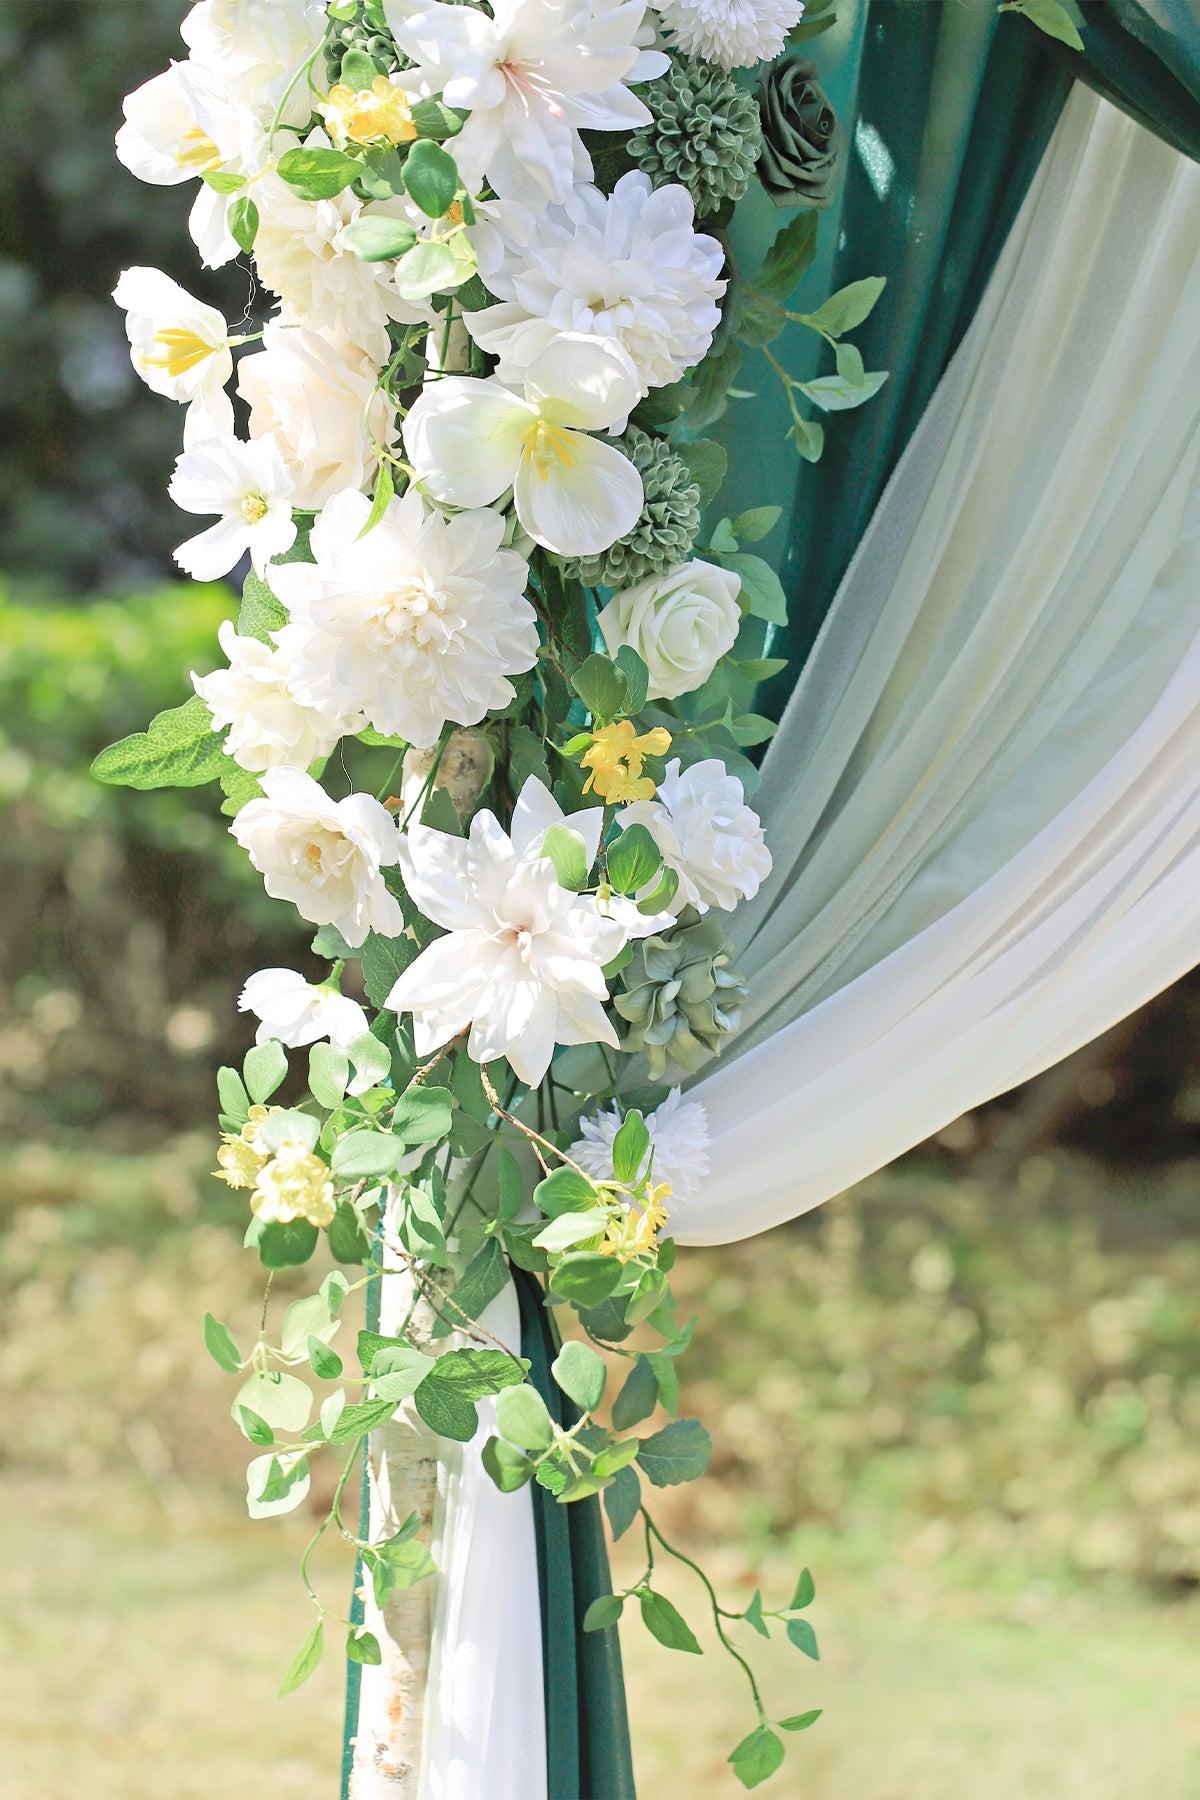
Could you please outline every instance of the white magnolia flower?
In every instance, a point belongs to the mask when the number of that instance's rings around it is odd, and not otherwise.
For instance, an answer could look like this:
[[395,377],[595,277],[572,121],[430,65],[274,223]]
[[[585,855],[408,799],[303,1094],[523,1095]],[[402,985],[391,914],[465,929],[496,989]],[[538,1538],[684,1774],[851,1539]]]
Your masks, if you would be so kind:
[[506,1057],[521,1080],[534,1086],[547,1071],[556,1044],[604,1043],[616,1047],[617,1036],[603,1008],[608,995],[602,968],[623,950],[629,934],[621,921],[604,915],[593,897],[573,893],[558,884],[551,861],[540,853],[545,830],[560,821],[583,836],[590,865],[598,851],[604,809],[594,808],[565,817],[542,782],[531,776],[519,796],[508,835],[488,809],[475,814],[466,841],[416,824],[401,840],[401,866],[408,892],[423,914],[445,928],[448,934],[427,947],[402,974],[385,1002],[393,1011],[413,1013],[416,1054],[424,1056],[469,1026],[468,1052],[479,1063]]
[[[710,1166],[709,1152],[710,1138],[706,1108],[700,1101],[683,1101],[680,1089],[673,1089],[659,1107],[645,1117],[653,1158],[651,1168],[653,1181],[668,1183],[674,1203],[692,1199]],[[581,1137],[570,1147],[571,1158],[597,1180],[613,1181],[612,1146],[624,1116],[615,1102],[612,1107],[579,1122]]]
[[252,110],[268,126],[281,105],[280,123],[293,126],[305,124],[312,111],[313,97],[303,74],[305,64],[320,48],[328,24],[325,0],[198,0],[179,27],[191,53],[191,60],[202,68],[232,103]]
[[342,489],[363,487],[375,462],[371,438],[385,448],[392,444],[395,409],[376,385],[377,365],[359,346],[323,331],[288,327],[273,319],[265,328],[262,349],[238,361],[236,390],[250,405],[250,437],[271,433],[294,485],[293,505],[316,512]]
[[516,692],[508,676],[534,667],[538,649],[537,616],[524,594],[528,566],[514,551],[502,548],[506,522],[495,510],[475,509],[447,518],[410,488],[364,536],[372,502],[358,490],[343,491],[325,507],[311,533],[312,562],[293,562],[272,570],[272,583],[299,633],[292,675],[300,692],[359,710],[376,730],[424,748],[435,743],[446,722],[470,726],[509,704]]
[[771,858],[757,814],[745,804],[742,784],[716,759],[701,760],[683,771],[676,757],[668,763],[655,800],[633,802],[617,816],[621,826],[643,823],[654,838],[666,864],[679,874],[679,886],[673,905],[675,912],[690,904],[703,913],[711,906],[731,911],[741,899],[753,898],[771,870]]
[[435,3],[416,10],[405,0],[385,0],[385,11],[398,47],[416,66],[401,77],[410,94],[440,94],[445,104],[470,115],[450,147],[465,185],[474,193],[486,177],[496,194],[538,202],[567,199],[575,182],[590,180],[593,166],[579,136],[580,129],[629,132],[650,121],[648,109],[625,85],[652,79],[669,66],[663,53],[639,49],[646,0],[494,0],[492,16],[471,6]]
[[[642,391],[674,382],[707,353],[720,317],[717,303],[727,286],[719,277],[725,254],[716,239],[694,232],[694,205],[688,190],[677,183],[654,189],[646,174],[634,170],[621,177],[609,198],[591,185],[578,186],[565,203],[534,214],[512,202],[500,206],[498,228],[485,221],[474,230],[488,264],[486,281],[501,303],[464,315],[474,341],[500,358],[499,376],[518,383],[532,362],[560,331],[581,332],[610,338],[626,351],[638,372]],[[499,259],[488,238],[493,231],[499,241]]]
[[302,1047],[327,1039],[342,1051],[370,1030],[365,1012],[357,1002],[332,988],[310,984],[300,972],[278,967],[258,971],[247,979],[238,1000],[239,1010],[252,1013],[260,1020],[255,1041],[260,1044],[273,1039],[290,1048]]
[[232,373],[231,341],[224,317],[214,308],[195,299],[162,271],[140,266],[124,270],[113,293],[114,300],[127,311],[126,326],[134,369],[152,390],[184,403],[221,391]]
[[399,835],[392,815],[368,794],[354,793],[335,803],[312,777],[295,768],[273,768],[262,776],[263,797],[246,803],[229,828],[263,877],[267,893],[293,903],[303,918],[317,925],[332,925],[352,948],[360,947],[371,930],[394,938],[404,930],[400,906],[385,885],[382,869],[398,862]]
[[246,553],[261,578],[272,558],[289,550],[297,537],[292,515],[293,485],[270,434],[245,444],[231,435],[210,437],[193,444],[178,458],[169,487],[170,496],[181,509],[197,514],[219,514],[218,522],[177,547],[175,561],[196,580],[213,581],[230,572]]
[[563,555],[597,554],[633,528],[645,498],[639,472],[618,449],[587,436],[625,416],[640,394],[637,373],[626,354],[614,343],[580,334],[563,333],[542,351],[526,374],[524,399],[493,378],[446,377],[426,386],[403,422],[405,448],[423,484],[436,499],[466,507],[489,505],[512,487],[518,521],[536,542]]
[[[274,171],[256,183],[254,197],[261,216],[254,244],[255,267],[263,282],[280,298],[282,319],[289,325],[315,326],[356,344],[380,366],[389,356],[388,322],[414,323],[434,317],[427,305],[417,306],[402,299],[394,282],[394,264],[366,261],[344,245],[343,230],[361,217],[379,215],[409,217],[403,200],[364,203],[348,187],[332,198],[313,201],[298,196]],[[305,141],[308,147],[329,148],[326,134],[314,130]]]
[[617,593],[598,614],[597,623],[611,657],[624,645],[633,648],[646,664],[649,674],[648,697],[673,699],[703,685],[721,657],[733,647],[742,619],[738,600],[741,584],[739,576],[700,559],[693,559]]
[[686,55],[695,56],[729,70],[776,58],[784,49],[789,31],[799,22],[804,10],[803,0],[651,0],[664,26],[669,32],[674,46]]
[[228,730],[225,750],[243,768],[256,773],[275,767],[304,768],[330,753],[342,735],[361,729],[362,715],[350,715],[328,703],[316,704],[299,699],[290,681],[297,628],[287,627],[277,632],[274,646],[252,637],[238,635],[231,620],[220,625],[217,638],[231,666],[204,676],[192,675],[193,687],[211,710],[214,730]]

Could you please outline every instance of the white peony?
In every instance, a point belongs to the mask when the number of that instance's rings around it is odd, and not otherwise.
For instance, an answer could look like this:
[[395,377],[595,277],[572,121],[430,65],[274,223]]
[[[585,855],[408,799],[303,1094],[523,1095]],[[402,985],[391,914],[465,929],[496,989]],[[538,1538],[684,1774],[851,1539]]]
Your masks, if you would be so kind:
[[191,52],[191,60],[206,72],[232,103],[253,110],[264,125],[271,125],[278,106],[282,125],[303,125],[312,113],[313,99],[303,69],[322,44],[328,21],[325,0],[199,0],[182,21],[180,32]]
[[738,603],[741,581],[736,574],[696,558],[616,593],[598,615],[597,623],[610,657],[625,644],[635,650],[645,663],[649,672],[648,698],[674,698],[702,687],[721,657],[733,648],[743,617]]
[[194,443],[178,458],[169,487],[170,496],[180,508],[196,514],[219,514],[218,522],[180,545],[173,554],[180,567],[198,581],[214,581],[229,573],[246,553],[261,578],[273,556],[285,554],[295,541],[296,529],[292,516],[293,485],[270,435],[245,444],[231,435],[213,436]]
[[672,906],[677,913],[689,904],[704,912],[711,906],[730,911],[743,899],[753,898],[772,867],[758,815],[744,803],[743,785],[716,759],[702,760],[681,771],[679,758],[671,759],[654,800],[633,802],[618,815],[619,825],[644,824],[654,838],[666,864],[679,874],[679,887]]
[[225,750],[243,768],[258,774],[272,767],[304,768],[330,753],[342,735],[361,729],[363,718],[345,713],[328,704],[312,704],[297,697],[290,679],[295,628],[287,627],[275,634],[275,646],[238,633],[230,620],[220,625],[217,638],[231,666],[204,676],[191,676],[196,691],[211,710],[215,731],[228,729]]
[[[623,348],[637,369],[642,391],[672,383],[706,355],[721,314],[717,304],[727,285],[719,278],[725,254],[716,239],[694,232],[694,203],[686,188],[673,184],[654,189],[646,174],[634,170],[621,177],[609,198],[593,186],[578,186],[565,203],[534,214],[510,202],[500,206],[498,227],[484,221],[473,234],[488,262],[487,283],[501,303],[465,315],[467,327],[478,345],[500,358],[498,373],[505,381],[518,382],[548,343],[561,331],[589,333],[611,339]],[[500,252],[488,239],[494,232]]]
[[381,870],[399,860],[399,836],[393,816],[371,796],[357,792],[335,803],[313,778],[295,768],[274,768],[262,777],[263,797],[246,803],[229,828],[263,877],[267,893],[293,903],[302,917],[317,925],[332,925],[352,948],[360,947],[371,930],[392,938],[402,933],[403,919],[399,903],[388,890]]
[[445,928],[448,934],[427,947],[401,975],[385,1003],[395,1012],[412,1012],[417,1055],[424,1056],[469,1027],[468,1052],[479,1063],[506,1057],[518,1077],[532,1087],[546,1074],[556,1045],[601,1042],[616,1048],[617,1036],[603,1006],[609,995],[602,968],[622,951],[629,935],[623,923],[602,913],[594,897],[572,893],[558,885],[552,863],[540,851],[547,826],[560,821],[583,836],[590,866],[598,851],[604,809],[594,808],[565,817],[542,782],[531,776],[518,799],[507,835],[488,809],[475,813],[466,841],[416,824],[401,840],[401,866],[408,892],[423,914]]
[[386,448],[392,443],[395,409],[376,385],[377,367],[369,355],[353,343],[319,330],[289,327],[273,320],[264,328],[262,349],[239,360],[236,389],[250,407],[249,427],[252,438],[271,433],[294,485],[293,505],[308,510],[320,510],[338,491],[364,487],[375,462],[371,439]]
[[[653,1158],[651,1166],[652,1180],[669,1184],[672,1202],[686,1201],[693,1198],[710,1166],[709,1153],[710,1137],[705,1105],[697,1101],[683,1101],[680,1089],[673,1089],[659,1107],[645,1117]],[[572,1144],[569,1154],[578,1165],[598,1180],[613,1181],[612,1145],[624,1118],[615,1101],[612,1107],[579,1122],[581,1137]]]
[[606,549],[635,525],[645,496],[639,471],[618,449],[587,436],[625,416],[640,394],[637,373],[627,355],[614,343],[582,334],[563,333],[546,347],[526,373],[524,399],[494,378],[445,377],[427,385],[403,421],[404,446],[423,484],[435,498],[464,508],[489,505],[512,487],[518,521],[534,541],[563,555],[588,555]]
[[152,390],[185,404],[215,394],[225,387],[232,372],[231,342],[226,322],[218,310],[195,299],[162,271],[140,266],[123,271],[112,294],[117,304],[126,310],[126,327],[134,369]]
[[274,1039],[290,1048],[303,1047],[325,1039],[343,1050],[369,1031],[369,1023],[361,1005],[332,988],[310,984],[301,973],[285,968],[267,968],[249,976],[238,999],[239,1010],[253,1013],[260,1021],[255,1037],[258,1044]]
[[464,183],[474,194],[487,179],[495,193],[543,205],[547,199],[566,201],[575,183],[591,179],[592,166],[579,129],[630,132],[650,119],[649,111],[627,86],[664,73],[668,65],[662,52],[641,50],[638,43],[645,14],[645,0],[494,0],[492,16],[471,6],[437,3],[416,9],[406,0],[385,0],[385,12],[398,48],[416,65],[400,77],[411,95],[440,94],[445,104],[470,115],[450,147]]
[[664,28],[669,32],[673,45],[688,56],[695,56],[726,69],[749,67],[777,57],[785,47],[788,34],[804,15],[803,0],[651,0]]
[[313,561],[284,564],[272,571],[272,583],[299,633],[292,674],[300,692],[360,710],[375,729],[424,748],[436,742],[446,722],[472,726],[516,697],[509,675],[533,668],[538,650],[537,616],[524,594],[528,567],[519,555],[502,547],[506,523],[498,512],[479,508],[446,518],[411,488],[402,498],[390,501],[382,518],[364,535],[372,501],[354,489],[336,496],[323,510],[310,536]]

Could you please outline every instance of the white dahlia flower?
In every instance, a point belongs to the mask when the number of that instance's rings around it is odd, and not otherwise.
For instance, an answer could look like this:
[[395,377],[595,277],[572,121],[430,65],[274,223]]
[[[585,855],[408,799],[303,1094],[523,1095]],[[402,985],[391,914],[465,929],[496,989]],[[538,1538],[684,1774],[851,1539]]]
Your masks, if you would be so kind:
[[629,132],[649,121],[649,111],[627,86],[665,73],[667,60],[663,53],[639,48],[646,0],[494,0],[492,16],[471,6],[438,3],[415,8],[406,0],[383,0],[396,45],[415,65],[400,78],[411,95],[440,95],[445,104],[468,113],[464,128],[449,145],[465,185],[474,193],[486,177],[496,194],[542,204],[548,199],[566,201],[575,183],[591,179],[592,164],[579,135],[580,129]]
[[687,55],[697,57],[726,69],[755,66],[760,61],[775,59],[783,50],[790,30],[799,22],[804,10],[803,0],[653,0],[654,6],[675,47]]
[[500,257],[489,256],[487,282],[501,303],[464,316],[474,341],[500,358],[498,373],[505,381],[520,382],[531,364],[560,331],[587,333],[611,339],[625,350],[638,372],[643,392],[672,383],[706,355],[721,315],[717,304],[727,285],[719,277],[724,254],[716,239],[694,231],[694,203],[686,188],[673,184],[654,189],[644,172],[623,174],[609,198],[590,185],[578,186],[566,202],[535,214],[511,202],[498,207],[499,227],[479,225],[474,238],[493,230],[500,241]]
[[112,297],[126,312],[126,327],[134,369],[152,390],[182,403],[216,395],[228,381],[232,371],[231,341],[225,319],[216,309],[195,299],[162,271],[138,265],[122,272]]
[[225,750],[241,767],[257,774],[274,767],[304,768],[330,753],[342,735],[362,728],[362,717],[348,714],[327,703],[315,704],[299,699],[291,684],[292,651],[297,629],[289,626],[276,633],[274,645],[238,633],[230,620],[220,625],[217,637],[230,667],[192,678],[194,688],[210,709],[215,731],[228,729]]
[[597,623],[610,657],[624,645],[633,648],[645,663],[649,674],[648,697],[672,699],[697,689],[709,678],[721,657],[733,647],[741,625],[740,576],[697,558],[647,578],[615,594],[598,615]]
[[248,552],[255,572],[262,578],[271,559],[289,550],[297,537],[292,515],[293,485],[270,434],[245,444],[232,435],[216,435],[195,442],[178,458],[169,486],[170,496],[181,509],[203,515],[219,514],[217,523],[181,544],[174,553],[177,564],[197,581],[216,581],[231,571]]
[[703,913],[711,906],[730,911],[743,899],[753,898],[773,866],[758,816],[745,802],[743,786],[718,759],[704,759],[681,771],[679,758],[671,759],[654,800],[633,802],[618,815],[619,825],[644,824],[654,838],[666,864],[677,872],[680,883],[672,906],[677,913],[690,904]]
[[[697,1101],[684,1101],[678,1088],[672,1090],[658,1108],[645,1117],[653,1158],[651,1168],[652,1180],[669,1184],[673,1202],[691,1200],[704,1176],[708,1173],[710,1136],[705,1105]],[[624,1116],[615,1101],[612,1107],[579,1122],[581,1137],[573,1143],[568,1154],[584,1171],[599,1180],[614,1180],[612,1146]]]
[[311,115],[313,98],[304,75],[304,65],[321,48],[328,22],[325,0],[200,0],[185,17],[179,29],[191,52],[191,60],[208,75],[232,103],[252,110],[264,125],[271,124],[277,108],[281,106],[280,123],[291,126],[303,125]]
[[272,569],[272,584],[299,634],[291,675],[299,692],[361,711],[376,730],[424,748],[435,743],[446,722],[472,726],[516,696],[509,676],[533,668],[538,650],[537,616],[524,594],[528,566],[516,552],[502,547],[506,521],[495,511],[477,508],[446,517],[411,488],[364,534],[372,502],[358,490],[347,490],[328,503],[312,529],[312,562],[291,562]]
[[317,925],[332,925],[352,948],[359,948],[371,930],[390,937],[400,936],[404,923],[400,905],[387,888],[382,871],[399,860],[399,835],[393,815],[369,795],[356,792],[335,803],[314,779],[297,768],[273,768],[262,777],[263,796],[245,804],[229,828],[263,878],[267,894],[292,902],[302,917]]

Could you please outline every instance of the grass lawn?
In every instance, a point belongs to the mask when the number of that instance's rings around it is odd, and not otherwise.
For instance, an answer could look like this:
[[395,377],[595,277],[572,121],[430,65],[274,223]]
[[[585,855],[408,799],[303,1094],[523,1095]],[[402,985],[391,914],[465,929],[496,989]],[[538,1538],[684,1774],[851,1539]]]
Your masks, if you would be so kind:
[[[276,1701],[276,1681],[309,1622],[287,1550],[303,1533],[295,1519],[255,1526],[239,1521],[224,1492],[177,1494],[168,1514],[135,1482],[108,1475],[78,1487],[68,1503],[32,1482],[0,1487],[0,1634],[7,1677],[0,1692],[4,1800],[330,1800],[336,1795],[340,1725],[340,1668],[334,1657],[298,1695]],[[765,1792],[799,1800],[1200,1800],[1200,1606],[1089,1592],[988,1596],[978,1585],[897,1594],[855,1547],[825,1543],[815,1557],[824,1661],[816,1667],[784,1643],[759,1646],[769,1706],[780,1714],[822,1705],[827,1714],[809,1734],[790,1740],[789,1763]],[[703,1659],[662,1651],[633,1619],[623,1632],[642,1800],[706,1800],[741,1793],[724,1760],[749,1723],[736,1669],[709,1647],[693,1579],[682,1569],[662,1582],[706,1643]],[[739,1592],[746,1569],[732,1563],[720,1573],[725,1586]]]

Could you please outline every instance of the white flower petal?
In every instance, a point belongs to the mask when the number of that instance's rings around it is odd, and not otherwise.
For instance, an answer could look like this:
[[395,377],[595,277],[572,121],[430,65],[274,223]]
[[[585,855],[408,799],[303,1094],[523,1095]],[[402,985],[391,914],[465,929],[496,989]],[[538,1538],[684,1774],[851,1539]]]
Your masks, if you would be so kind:
[[632,529],[640,513],[645,493],[638,470],[619,450],[576,431],[560,431],[561,452],[555,456],[552,471],[536,464],[530,454],[523,455],[514,486],[514,500],[519,521],[535,542],[562,555],[579,556],[599,553]]

